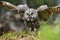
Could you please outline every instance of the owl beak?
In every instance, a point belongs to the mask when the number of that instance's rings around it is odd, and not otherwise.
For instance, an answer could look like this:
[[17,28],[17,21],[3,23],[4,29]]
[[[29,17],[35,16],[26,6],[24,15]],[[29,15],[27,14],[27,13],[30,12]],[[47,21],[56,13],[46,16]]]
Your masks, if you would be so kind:
[[30,22],[32,18],[33,17],[29,17]]

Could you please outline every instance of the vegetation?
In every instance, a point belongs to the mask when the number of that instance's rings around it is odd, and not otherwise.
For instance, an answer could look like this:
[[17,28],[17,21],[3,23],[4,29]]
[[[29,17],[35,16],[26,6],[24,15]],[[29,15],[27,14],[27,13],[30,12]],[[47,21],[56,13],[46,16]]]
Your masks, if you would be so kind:
[[36,33],[38,33],[38,38],[39,36],[40,40],[60,40],[60,37],[59,39],[60,35],[60,24],[59,26],[60,23],[56,24],[58,25],[54,25],[47,23],[46,24],[42,24],[40,30]]

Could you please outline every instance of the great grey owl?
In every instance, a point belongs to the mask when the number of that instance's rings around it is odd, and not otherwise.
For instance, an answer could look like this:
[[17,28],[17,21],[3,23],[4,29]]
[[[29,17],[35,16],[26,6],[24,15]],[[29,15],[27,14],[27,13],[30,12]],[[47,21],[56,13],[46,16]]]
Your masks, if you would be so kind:
[[[23,18],[26,29],[31,31],[35,31],[39,28],[39,24],[40,20],[38,16],[38,11],[40,11],[41,9],[41,11],[47,9],[47,5],[43,5],[36,10],[37,9],[29,8],[26,4],[24,5],[18,5],[17,8],[19,11],[24,11]],[[42,9],[42,8],[43,8],[44,9]]]
[[[25,28],[26,26],[29,31],[28,27],[29,28],[31,28],[31,30],[34,30],[34,28],[40,28],[38,27],[39,25],[40,19],[42,19],[46,21],[47,20],[50,18],[51,18],[51,15],[52,17],[54,13],[57,14],[60,12],[60,6],[48,7],[46,6],[48,5],[43,5],[36,9],[30,8],[25,4],[23,5],[18,5],[14,7],[15,6],[9,5],[11,6],[7,5],[6,1],[5,3],[7,7],[9,7],[11,7],[9,6],[16,8],[14,9],[18,10],[18,12],[22,12],[23,10],[22,16],[23,14],[22,18],[24,22]],[[4,4],[3,6],[5,6]],[[9,2],[9,4],[10,4],[10,3]],[[12,9],[13,9],[13,8],[12,7]],[[20,14],[21,13],[19,13],[19,14]]]

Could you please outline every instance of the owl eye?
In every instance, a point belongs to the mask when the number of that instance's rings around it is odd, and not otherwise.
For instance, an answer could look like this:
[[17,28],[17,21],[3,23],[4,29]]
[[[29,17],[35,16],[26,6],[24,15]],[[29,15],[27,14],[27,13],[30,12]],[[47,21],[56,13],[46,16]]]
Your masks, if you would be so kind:
[[29,15],[28,13],[27,15]]
[[33,13],[30,14],[33,15]]

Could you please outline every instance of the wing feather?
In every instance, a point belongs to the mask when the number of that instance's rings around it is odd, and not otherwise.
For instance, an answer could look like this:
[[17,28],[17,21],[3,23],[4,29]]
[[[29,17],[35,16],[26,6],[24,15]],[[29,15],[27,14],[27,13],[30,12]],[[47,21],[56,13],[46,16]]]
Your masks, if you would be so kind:
[[50,18],[48,17],[50,17],[52,13],[55,14],[59,14],[60,10],[60,6],[56,6],[52,7],[48,7],[47,9],[40,11],[38,11],[38,15],[40,19],[46,20]]
[[16,9],[16,6],[10,3],[5,1],[1,1],[0,4],[0,6],[7,7],[9,9]]

